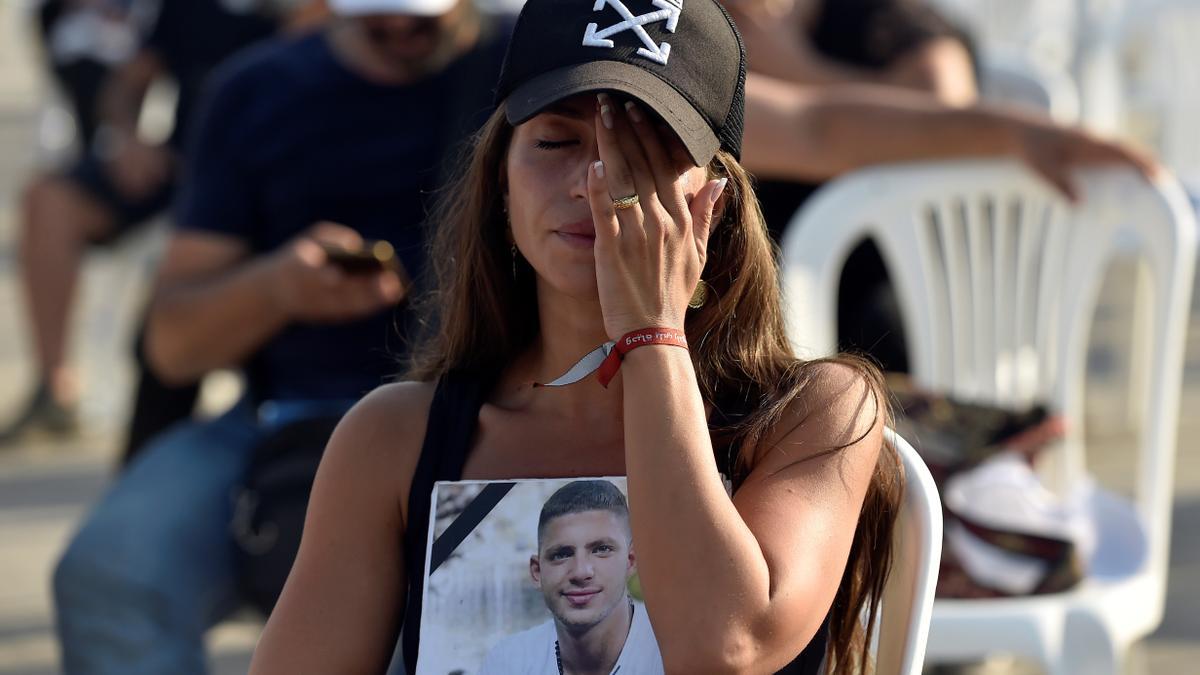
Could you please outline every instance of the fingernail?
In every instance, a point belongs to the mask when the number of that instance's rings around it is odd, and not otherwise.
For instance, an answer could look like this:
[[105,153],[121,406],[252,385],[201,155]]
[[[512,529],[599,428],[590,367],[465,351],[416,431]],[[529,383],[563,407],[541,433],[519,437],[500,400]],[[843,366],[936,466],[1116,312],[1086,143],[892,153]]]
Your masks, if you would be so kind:
[[598,178],[603,178],[605,174],[604,165],[602,161],[595,161],[593,166],[595,173]]
[[633,101],[627,101],[625,104],[625,108],[630,118],[636,123],[641,123],[644,118],[638,106]]
[[722,193],[726,186],[729,178],[721,178],[718,182],[717,188],[711,193],[710,200],[715,203]]
[[611,108],[608,104],[602,104],[600,110],[601,112],[602,122],[605,128],[611,130],[613,129],[613,124]]

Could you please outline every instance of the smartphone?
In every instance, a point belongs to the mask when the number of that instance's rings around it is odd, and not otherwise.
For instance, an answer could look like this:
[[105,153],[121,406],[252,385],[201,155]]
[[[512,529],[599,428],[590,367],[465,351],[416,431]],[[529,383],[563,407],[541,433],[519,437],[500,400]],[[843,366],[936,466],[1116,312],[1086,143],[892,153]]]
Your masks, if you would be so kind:
[[348,249],[334,244],[324,243],[320,244],[325,252],[329,263],[338,267],[344,272],[351,274],[371,274],[389,270],[399,273],[403,271],[392,246],[389,242],[381,240],[374,241],[364,241],[362,247],[358,249]]

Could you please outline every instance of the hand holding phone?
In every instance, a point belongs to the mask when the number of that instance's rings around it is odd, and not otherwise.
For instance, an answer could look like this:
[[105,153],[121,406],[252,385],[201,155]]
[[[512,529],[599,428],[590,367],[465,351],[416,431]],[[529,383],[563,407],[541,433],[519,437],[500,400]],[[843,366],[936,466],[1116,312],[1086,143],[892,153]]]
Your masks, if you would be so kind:
[[313,226],[271,255],[271,283],[280,305],[292,320],[301,322],[336,323],[358,319],[403,302],[412,284],[391,244],[385,241],[364,241],[352,228],[332,222],[323,222]]
[[336,266],[346,273],[351,274],[366,274],[384,271],[399,271],[400,265],[391,244],[383,240],[367,240],[358,248],[349,248],[328,242],[318,242],[324,251],[329,263]]

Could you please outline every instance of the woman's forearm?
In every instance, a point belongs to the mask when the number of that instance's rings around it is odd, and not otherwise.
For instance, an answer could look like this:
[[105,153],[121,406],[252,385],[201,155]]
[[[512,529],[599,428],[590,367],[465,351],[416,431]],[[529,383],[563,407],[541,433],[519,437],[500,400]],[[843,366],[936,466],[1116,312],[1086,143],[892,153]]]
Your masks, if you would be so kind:
[[757,658],[751,638],[758,620],[769,609],[771,584],[767,564],[756,539],[732,503],[719,476],[693,367],[688,352],[674,347],[660,346],[632,350],[623,363],[626,463],[635,552],[642,585],[668,671],[686,670],[689,663],[701,663],[707,673],[725,661],[731,666],[745,665]]

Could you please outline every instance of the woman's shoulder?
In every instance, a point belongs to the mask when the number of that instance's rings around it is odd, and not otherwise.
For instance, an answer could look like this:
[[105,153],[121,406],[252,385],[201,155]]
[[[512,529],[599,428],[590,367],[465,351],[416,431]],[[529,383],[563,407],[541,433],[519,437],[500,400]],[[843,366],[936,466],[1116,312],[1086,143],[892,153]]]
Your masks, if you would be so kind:
[[804,363],[800,367],[798,387],[794,388],[780,418],[771,433],[772,446],[782,444],[815,452],[830,448],[847,446],[878,435],[888,419],[887,396],[882,377],[877,368],[861,358],[843,356]]
[[360,424],[394,423],[398,421],[409,421],[413,418],[422,418],[427,415],[437,386],[437,382],[405,380],[382,385],[369,392],[353,407],[347,417],[354,415]]
[[382,481],[380,487],[399,500],[402,509],[406,506],[409,485],[421,453],[430,408],[436,387],[434,382],[404,381],[381,386],[370,392],[350,409],[338,425],[329,443],[326,463],[350,467],[362,481]]
[[882,373],[875,365],[861,357],[848,355],[837,356],[799,363],[805,384],[793,401],[797,402],[805,399],[814,400],[835,401],[847,398],[853,399],[875,390],[883,386]]
[[424,428],[436,387],[434,382],[403,381],[383,385],[371,391],[354,405],[347,413],[339,426],[339,432],[354,439],[358,445],[401,447],[411,445],[414,440],[419,443],[424,434]]

